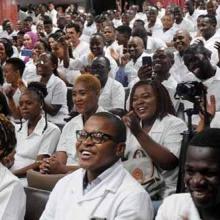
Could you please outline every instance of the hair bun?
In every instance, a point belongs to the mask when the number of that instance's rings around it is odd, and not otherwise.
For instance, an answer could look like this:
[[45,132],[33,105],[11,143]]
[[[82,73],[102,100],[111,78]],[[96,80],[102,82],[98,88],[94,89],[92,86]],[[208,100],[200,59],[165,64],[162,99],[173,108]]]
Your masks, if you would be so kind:
[[40,82],[30,82],[28,85],[28,90],[30,90],[34,91],[43,99],[47,96],[48,92],[47,91],[46,85]]

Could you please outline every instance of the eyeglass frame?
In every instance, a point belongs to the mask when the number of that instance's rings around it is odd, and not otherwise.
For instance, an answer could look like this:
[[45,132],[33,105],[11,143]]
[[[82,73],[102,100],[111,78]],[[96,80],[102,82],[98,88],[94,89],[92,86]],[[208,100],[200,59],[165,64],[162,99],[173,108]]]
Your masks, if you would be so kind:
[[[96,144],[100,144],[104,143],[109,140],[110,140],[116,143],[119,142],[111,135],[107,134],[100,131],[90,132],[88,132],[84,130],[76,130],[76,137],[77,141],[78,141],[82,142],[87,140],[89,136],[91,140]],[[92,135],[95,135],[93,134],[97,134],[101,135],[100,140],[99,142],[98,142],[94,140]],[[86,133],[86,138],[82,140],[81,138],[80,140],[80,132],[82,132],[82,131]]]

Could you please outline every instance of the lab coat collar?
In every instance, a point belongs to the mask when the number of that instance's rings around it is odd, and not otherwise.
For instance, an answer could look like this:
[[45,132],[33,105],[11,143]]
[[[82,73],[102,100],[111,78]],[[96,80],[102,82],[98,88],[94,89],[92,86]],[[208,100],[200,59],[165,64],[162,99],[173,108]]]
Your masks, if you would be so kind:
[[117,161],[111,168],[113,168],[112,172],[107,175],[101,182],[88,192],[84,195],[83,192],[83,179],[85,174],[85,170],[81,169],[80,177],[76,183],[76,180],[74,184],[72,187],[72,191],[76,197],[79,203],[80,202],[87,201],[96,199],[97,198],[106,196],[107,193],[114,193],[117,191],[121,184],[126,173],[122,165],[121,161]]

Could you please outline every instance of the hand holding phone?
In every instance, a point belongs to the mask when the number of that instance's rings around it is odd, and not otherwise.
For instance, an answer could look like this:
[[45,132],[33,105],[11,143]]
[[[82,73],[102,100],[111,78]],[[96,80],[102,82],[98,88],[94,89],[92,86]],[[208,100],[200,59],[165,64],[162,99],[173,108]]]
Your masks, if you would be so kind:
[[146,57],[142,57],[142,65],[144,66],[145,65],[152,66],[152,58],[149,56],[144,56]]
[[21,56],[27,57],[31,57],[32,55],[32,50],[30,49],[22,49],[21,52]]

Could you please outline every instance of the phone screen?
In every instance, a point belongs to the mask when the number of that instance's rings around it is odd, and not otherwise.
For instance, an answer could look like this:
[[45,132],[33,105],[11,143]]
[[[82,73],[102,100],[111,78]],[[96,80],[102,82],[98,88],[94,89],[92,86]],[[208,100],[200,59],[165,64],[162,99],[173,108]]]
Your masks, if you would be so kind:
[[32,56],[32,50],[28,49],[25,49],[21,50],[21,56],[25,56],[30,57]]
[[142,65],[147,65],[151,66],[152,64],[152,58],[149,56],[144,56],[146,57],[142,57]]

